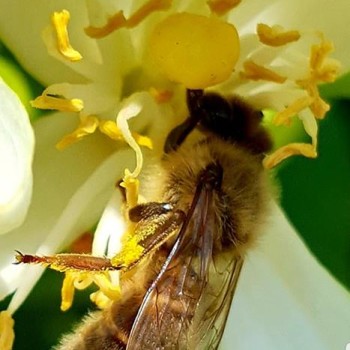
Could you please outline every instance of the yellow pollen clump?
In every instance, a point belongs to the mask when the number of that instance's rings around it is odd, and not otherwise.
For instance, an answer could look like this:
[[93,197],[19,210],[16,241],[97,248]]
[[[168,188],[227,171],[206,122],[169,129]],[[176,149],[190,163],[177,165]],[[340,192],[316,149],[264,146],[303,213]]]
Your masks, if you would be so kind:
[[120,253],[119,253],[111,259],[112,265],[115,266],[125,267],[126,268],[133,264],[134,262],[139,260],[142,255],[144,248],[138,244],[138,240],[133,238],[129,239],[128,239],[126,244],[124,244],[122,249]]
[[0,349],[3,350],[11,350],[13,345],[14,339],[15,337],[13,328],[14,326],[14,321],[9,311],[3,311],[1,312],[0,313]]
[[289,126],[291,122],[291,118],[295,116],[300,112],[311,105],[313,103],[314,99],[309,96],[307,96],[296,100],[286,108],[283,110],[277,113],[274,119],[273,123],[278,126],[281,125]]
[[89,37],[97,39],[105,37],[115,31],[121,28],[131,28],[135,27],[143,20],[148,16],[154,12],[158,11],[167,10],[171,7],[172,0],[149,0],[127,19],[125,17],[123,11],[120,11],[108,18],[107,22],[104,26],[100,27],[89,26],[84,29],[85,32]]
[[310,144],[300,143],[292,143],[287,145],[280,148],[271,154],[265,157],[263,164],[266,169],[270,169],[274,167],[287,158],[296,155],[302,155],[309,158],[317,158],[317,152],[315,146]]
[[66,10],[62,10],[61,12],[54,12],[51,18],[52,23],[55,31],[57,39],[57,47],[59,52],[67,59],[73,62],[81,60],[82,56],[77,50],[73,49],[70,43],[67,28],[70,17],[70,13]]
[[248,60],[244,62],[243,66],[244,70],[240,74],[242,78],[249,79],[257,81],[258,80],[264,80],[279,83],[281,84],[285,82],[287,78],[276,73],[269,69],[255,63],[251,60]]
[[150,37],[149,46],[149,50],[151,57],[163,73],[172,81],[184,84],[186,88],[195,89],[202,89],[222,82],[229,78],[239,57],[239,39],[238,34],[234,26],[213,17],[209,18],[198,15],[186,13],[178,13],[170,16],[161,22],[157,24]]
[[31,106],[37,108],[42,109],[55,110],[63,112],[79,112],[83,110],[84,106],[83,101],[79,99],[67,99],[59,97],[49,95],[44,91],[42,95],[37,97],[35,100],[30,101]]
[[294,42],[300,39],[300,33],[296,30],[285,31],[281,26],[275,26],[271,27],[265,24],[261,23],[257,25],[257,33],[260,41],[265,44],[271,46],[276,47],[285,45],[291,42]]
[[220,16],[221,16],[225,14],[234,8],[241,3],[241,0],[208,0],[207,3],[211,11],[212,12]]

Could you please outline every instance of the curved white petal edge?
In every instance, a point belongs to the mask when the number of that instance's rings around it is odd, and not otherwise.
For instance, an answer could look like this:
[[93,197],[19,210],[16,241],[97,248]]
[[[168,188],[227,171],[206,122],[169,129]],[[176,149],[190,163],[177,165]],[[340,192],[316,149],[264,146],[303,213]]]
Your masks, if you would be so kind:
[[260,243],[252,253],[247,256],[236,291],[220,349],[224,350],[228,349],[247,350],[255,349],[264,350],[278,349],[291,350],[297,349],[314,350],[345,349],[350,340],[350,295],[315,259],[301,240],[279,207],[273,203],[272,215],[266,227],[268,231],[262,238]]
[[34,134],[26,111],[16,94],[0,79],[0,168],[0,234],[3,234],[21,225],[25,218],[29,207],[32,193],[32,163],[34,151]]

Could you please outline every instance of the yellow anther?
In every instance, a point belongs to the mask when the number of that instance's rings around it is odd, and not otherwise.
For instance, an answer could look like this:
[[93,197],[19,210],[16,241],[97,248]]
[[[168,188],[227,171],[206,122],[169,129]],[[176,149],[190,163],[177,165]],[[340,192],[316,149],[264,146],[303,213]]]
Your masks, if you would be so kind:
[[120,297],[121,291],[119,283],[115,285],[110,280],[108,276],[104,273],[103,273],[92,274],[92,278],[95,284],[99,287],[101,292],[107,297],[112,300],[116,300]]
[[149,0],[140,8],[133,14],[131,16],[127,21],[127,27],[130,28],[137,26],[138,24],[148,16],[154,12],[167,10],[171,7],[172,3],[172,0]]
[[111,299],[110,299],[106,296],[105,296],[100,290],[90,294],[90,300],[97,305],[98,308],[103,309],[107,308],[111,303]]
[[157,103],[160,103],[158,104],[169,102],[173,95],[173,92],[170,90],[162,90],[151,87],[149,90],[150,93]]
[[276,47],[285,45],[291,42],[294,42],[300,39],[300,33],[296,30],[285,31],[281,26],[274,25],[276,26],[271,27],[265,24],[261,23],[257,25],[257,33],[260,41],[265,44],[271,46]]
[[42,109],[55,110],[63,112],[80,112],[84,107],[83,101],[79,99],[68,99],[47,95],[44,90],[42,95],[37,97],[35,100],[30,101],[31,106],[37,108]]
[[80,120],[80,122],[78,128],[71,133],[65,136],[55,145],[58,150],[62,150],[75,143],[82,139],[82,138],[95,132],[99,124],[99,121],[97,117],[91,116],[82,116]]
[[77,50],[73,49],[69,41],[68,31],[67,28],[70,17],[70,13],[66,10],[62,10],[61,12],[54,12],[51,18],[52,24],[53,24],[57,39],[57,47],[59,52],[67,59],[73,62],[81,60],[82,56]]
[[258,80],[262,80],[269,81],[281,84],[285,82],[287,78],[269,69],[259,65],[255,63],[251,60],[248,60],[243,63],[244,71],[240,73],[242,78],[249,79],[257,81]]
[[212,12],[220,16],[224,15],[231,10],[240,4],[241,0],[208,0],[207,3],[211,11]]
[[[115,122],[110,120],[103,120],[99,122],[99,130],[110,138],[117,141],[124,141],[124,137],[121,131]],[[152,140],[149,137],[143,136],[135,132],[131,132],[132,137],[134,138],[138,145],[146,147],[152,150],[153,146]]]
[[149,137],[141,135],[135,132],[132,132],[132,135],[135,140],[136,141],[138,145],[146,147],[149,149],[153,149],[153,143],[151,139]]
[[143,20],[148,16],[154,12],[159,11],[165,10],[169,9],[172,3],[172,0],[150,0],[142,6],[133,14],[127,20],[125,17],[123,11],[120,11],[108,18],[107,22],[104,26],[100,27],[89,26],[84,29],[85,32],[89,37],[97,39],[105,37],[115,31],[121,28],[131,28],[136,26]]
[[60,309],[63,311],[67,311],[72,305],[74,297],[75,290],[74,286],[74,282],[76,277],[76,273],[74,272],[66,272],[65,275],[61,290],[61,304]]
[[287,158],[296,155],[302,155],[309,158],[317,158],[317,152],[314,145],[302,143],[292,143],[287,145],[280,148],[271,154],[265,157],[263,164],[266,169],[270,169],[274,167]]
[[99,129],[102,133],[106,135],[110,138],[117,141],[123,140],[123,136],[120,130],[114,121],[110,120],[101,120],[99,124]]
[[3,350],[11,350],[13,346],[14,339],[15,337],[13,328],[14,326],[14,321],[9,311],[1,311],[0,314],[0,349]]
[[286,108],[283,110],[277,113],[273,121],[274,124],[278,126],[281,125],[289,126],[291,122],[291,118],[295,116],[300,112],[311,105],[313,103],[314,99],[310,96],[306,96],[296,100]]
[[298,80],[296,82],[299,86],[306,90],[309,96],[313,98],[313,102],[310,107],[311,110],[316,118],[323,119],[330,108],[329,104],[324,101],[320,96],[318,89],[318,84],[324,82],[333,82],[336,78],[338,74],[340,65],[337,61],[328,59],[328,55],[334,50],[333,45],[330,41],[326,41],[321,35],[321,43],[318,45],[313,45],[311,49],[309,65],[309,76],[304,79]]
[[234,26],[213,17],[209,18],[193,14],[185,13],[178,13],[168,17],[157,25],[151,35],[149,46],[151,57],[157,65],[170,80],[184,84],[186,88],[197,89],[202,89],[222,82],[229,78],[239,57],[239,39],[238,34]]
[[334,47],[333,43],[322,38],[321,44],[317,45],[313,45],[311,48],[310,61],[309,66],[310,64],[310,69],[314,71],[314,72],[318,72],[323,66],[329,54],[334,51]]
[[84,28],[85,33],[90,37],[92,38],[99,39],[105,37],[113,32],[118,29],[126,26],[126,19],[123,13],[123,11],[120,11],[113,15],[114,16],[109,17],[107,23],[102,27],[97,27],[91,26]]
[[126,189],[126,203],[128,208],[132,208],[138,204],[139,190],[139,180],[133,177],[128,169],[127,170],[126,168],[125,173],[123,180],[120,185],[122,187]]

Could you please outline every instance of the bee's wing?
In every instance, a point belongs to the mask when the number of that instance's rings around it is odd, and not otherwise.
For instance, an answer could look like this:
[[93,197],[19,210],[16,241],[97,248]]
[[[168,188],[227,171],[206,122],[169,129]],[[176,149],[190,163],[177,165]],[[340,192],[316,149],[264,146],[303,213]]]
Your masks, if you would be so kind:
[[233,260],[231,255],[230,261],[213,260],[212,252],[214,239],[217,235],[215,224],[215,215],[212,200],[212,190],[199,185],[185,222],[171,251],[160,272],[146,294],[133,325],[127,345],[127,350],[144,349],[215,349],[221,338],[242,262]]
[[217,349],[223,334],[228,315],[239,277],[243,262],[243,260],[229,255],[223,254],[220,258],[218,264],[212,265],[210,275],[212,279],[202,296],[191,327],[189,337],[191,339],[189,349]]

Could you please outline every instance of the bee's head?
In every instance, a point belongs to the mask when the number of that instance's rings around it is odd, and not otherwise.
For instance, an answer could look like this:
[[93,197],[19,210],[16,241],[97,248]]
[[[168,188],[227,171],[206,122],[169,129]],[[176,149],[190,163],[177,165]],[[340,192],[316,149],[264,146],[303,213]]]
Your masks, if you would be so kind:
[[171,131],[166,141],[165,148],[166,153],[176,149],[184,140],[189,133],[196,127],[205,133],[212,134],[224,140],[232,143],[236,143],[248,149],[253,153],[260,154],[267,152],[271,148],[272,144],[266,130],[261,126],[262,112],[254,109],[247,103],[237,96],[227,99],[220,95],[213,93],[206,93],[202,90],[187,90],[187,103],[189,111],[189,117],[181,124]]

